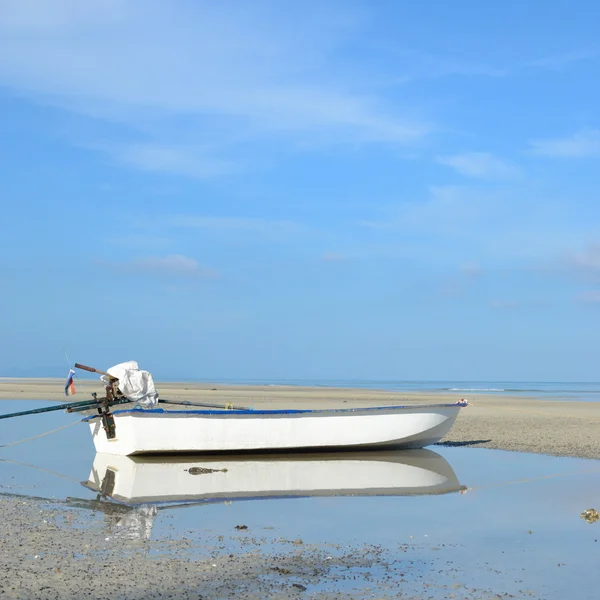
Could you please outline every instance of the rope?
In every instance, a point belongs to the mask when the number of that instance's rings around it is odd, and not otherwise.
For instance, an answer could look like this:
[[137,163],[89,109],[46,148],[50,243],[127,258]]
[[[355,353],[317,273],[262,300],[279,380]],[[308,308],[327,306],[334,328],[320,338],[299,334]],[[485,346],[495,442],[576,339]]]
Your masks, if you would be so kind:
[[[27,463],[22,462],[8,459],[0,458],[0,462],[9,464],[13,464],[18,466],[25,467],[41,471],[67,480],[76,483],[81,484],[80,480],[48,469]],[[3,494],[13,496],[17,494],[6,494],[2,492],[0,495]],[[35,499],[36,497],[30,496],[22,496],[24,497],[33,498]],[[46,498],[36,498],[38,499],[43,499],[47,500]]]
[[78,424],[84,420],[81,419],[52,430],[48,431],[32,437],[28,438],[5,444],[0,445],[0,448],[4,448],[16,445],[37,439],[51,434],[65,429],[74,425]]

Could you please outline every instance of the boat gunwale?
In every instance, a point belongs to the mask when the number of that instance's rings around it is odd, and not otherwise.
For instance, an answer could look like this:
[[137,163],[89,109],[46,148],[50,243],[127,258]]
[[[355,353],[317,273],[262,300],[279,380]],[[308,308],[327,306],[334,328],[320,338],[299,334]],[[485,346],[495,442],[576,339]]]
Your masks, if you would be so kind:
[[[245,410],[219,409],[200,410],[196,409],[178,410],[155,408],[146,408],[136,407],[129,409],[121,409],[111,412],[115,416],[135,416],[174,417],[187,415],[202,416],[227,416],[228,418],[256,416],[299,416],[303,415],[322,416],[345,414],[357,416],[380,411],[400,412],[405,411],[420,411],[432,409],[443,409],[454,408],[458,410],[468,405],[457,402],[446,404],[398,405],[388,406],[341,408],[315,409],[249,409]],[[83,421],[90,421],[99,417],[99,415],[92,415],[83,419]]]

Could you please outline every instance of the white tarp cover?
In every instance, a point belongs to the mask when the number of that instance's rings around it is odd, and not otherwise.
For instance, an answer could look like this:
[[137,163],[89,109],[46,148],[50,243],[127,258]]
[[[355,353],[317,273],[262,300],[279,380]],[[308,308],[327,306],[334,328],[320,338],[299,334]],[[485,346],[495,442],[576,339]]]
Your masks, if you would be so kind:
[[[130,400],[138,403],[145,407],[150,408],[158,405],[158,394],[155,388],[152,376],[148,371],[140,370],[137,361],[129,361],[113,366],[106,371],[108,373],[119,380],[118,387],[122,394]],[[105,375],[100,378],[108,384],[108,379]]]

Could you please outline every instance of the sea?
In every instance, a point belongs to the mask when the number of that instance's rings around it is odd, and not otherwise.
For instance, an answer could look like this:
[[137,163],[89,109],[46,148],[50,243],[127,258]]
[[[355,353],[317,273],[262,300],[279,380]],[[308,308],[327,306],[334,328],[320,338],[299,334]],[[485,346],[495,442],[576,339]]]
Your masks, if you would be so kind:
[[402,392],[419,392],[454,393],[463,395],[468,398],[469,394],[478,394],[530,398],[561,401],[594,402],[600,401],[600,382],[536,382],[514,381],[457,381],[453,380],[441,381],[380,380],[344,379],[259,379],[253,380],[243,379],[218,379],[222,383],[241,385],[255,385],[276,386],[281,385],[342,388],[356,388]]

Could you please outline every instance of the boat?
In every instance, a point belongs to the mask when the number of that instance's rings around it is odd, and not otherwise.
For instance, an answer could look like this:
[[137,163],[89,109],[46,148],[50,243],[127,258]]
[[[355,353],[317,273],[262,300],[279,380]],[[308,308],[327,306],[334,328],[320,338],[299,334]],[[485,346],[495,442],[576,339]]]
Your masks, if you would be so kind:
[[439,453],[426,449],[388,452],[352,452],[270,455],[202,456],[193,455],[157,456],[127,456],[97,453],[85,486],[99,494],[100,498],[131,506],[261,499],[324,496],[354,496],[442,494],[464,490],[451,466]]
[[[453,403],[345,408],[256,410],[248,407],[163,399],[157,393],[150,373],[140,370],[134,360],[111,367],[107,372],[76,363],[75,367],[100,374],[105,386],[105,396],[100,398],[95,393],[92,400],[77,402],[2,415],[0,419],[64,409],[70,412],[95,410],[94,414],[81,419],[89,424],[96,453],[123,455],[178,453],[269,452],[352,450],[380,450],[421,448],[436,443],[449,432],[459,412],[468,403],[463,399]],[[178,409],[160,407],[160,403],[168,405],[179,405]],[[66,392],[72,391],[72,383],[67,382]]]
[[101,414],[87,417],[96,451],[105,454],[129,455],[161,453],[253,452],[262,451],[292,451],[312,449],[408,449],[421,448],[436,443],[449,432],[463,404],[430,404],[424,405],[308,410],[176,410],[133,408],[114,410],[111,414],[114,426],[108,430],[103,426]]

